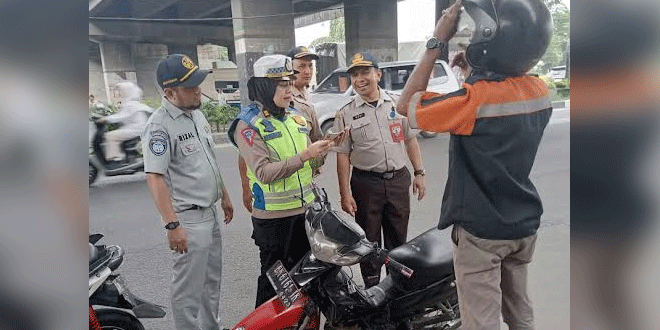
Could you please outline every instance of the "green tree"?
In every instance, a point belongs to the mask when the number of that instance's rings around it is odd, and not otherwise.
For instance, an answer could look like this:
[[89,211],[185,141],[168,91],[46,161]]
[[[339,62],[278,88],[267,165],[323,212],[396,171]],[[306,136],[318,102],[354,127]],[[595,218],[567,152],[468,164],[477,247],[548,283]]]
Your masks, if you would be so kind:
[[221,105],[215,102],[211,101],[207,101],[202,103],[200,109],[205,116],[207,120],[210,124],[214,126],[216,131],[219,129],[218,125],[226,125],[234,118],[238,115],[239,109],[225,104]]
[[544,0],[544,1],[551,13],[553,20],[553,36],[550,44],[545,54],[537,66],[532,71],[542,75],[547,73],[549,69],[555,66],[565,65],[566,61],[566,51],[570,36],[570,9],[560,0]]
[[337,17],[330,22],[330,31],[328,36],[323,36],[313,40],[309,47],[312,48],[318,45],[325,43],[341,43],[345,42],[345,22],[343,17]]

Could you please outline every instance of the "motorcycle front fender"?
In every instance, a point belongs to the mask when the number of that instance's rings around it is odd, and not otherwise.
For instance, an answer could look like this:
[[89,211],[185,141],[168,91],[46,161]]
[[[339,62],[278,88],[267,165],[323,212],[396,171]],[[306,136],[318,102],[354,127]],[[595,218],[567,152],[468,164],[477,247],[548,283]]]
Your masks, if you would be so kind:
[[319,313],[314,308],[313,312],[308,306],[311,302],[308,295],[303,293],[302,297],[293,304],[290,308],[285,308],[280,299],[276,296],[260,306],[245,318],[232,328],[232,330],[256,330],[277,329],[288,330],[298,329],[299,324],[303,323],[305,317],[310,317],[305,328],[310,329],[318,330],[320,325]]
[[90,305],[97,306],[104,306],[121,309],[132,310],[136,317],[141,318],[162,318],[167,314],[162,307],[135,297],[133,293],[128,289],[122,277],[118,276],[112,276],[105,281],[104,285],[93,294],[89,299]]

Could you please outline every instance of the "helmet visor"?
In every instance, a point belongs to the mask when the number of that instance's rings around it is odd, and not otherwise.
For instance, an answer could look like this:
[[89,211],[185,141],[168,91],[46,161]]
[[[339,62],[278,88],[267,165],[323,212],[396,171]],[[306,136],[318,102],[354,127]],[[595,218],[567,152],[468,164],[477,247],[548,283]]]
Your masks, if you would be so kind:
[[498,23],[498,18],[496,13],[495,6],[492,0],[467,0],[463,2],[463,7],[471,19],[473,26],[473,31],[470,43],[475,44],[489,41],[493,39],[497,33]]

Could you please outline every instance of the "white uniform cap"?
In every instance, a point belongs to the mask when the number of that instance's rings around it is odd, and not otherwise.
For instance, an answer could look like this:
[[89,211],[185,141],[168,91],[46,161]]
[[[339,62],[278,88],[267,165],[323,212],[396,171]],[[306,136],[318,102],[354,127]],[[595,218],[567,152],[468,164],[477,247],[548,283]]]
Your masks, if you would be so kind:
[[276,55],[267,55],[260,58],[253,64],[254,73],[254,77],[263,77],[278,80],[293,80],[295,71],[293,69],[291,58],[284,55],[274,54]]

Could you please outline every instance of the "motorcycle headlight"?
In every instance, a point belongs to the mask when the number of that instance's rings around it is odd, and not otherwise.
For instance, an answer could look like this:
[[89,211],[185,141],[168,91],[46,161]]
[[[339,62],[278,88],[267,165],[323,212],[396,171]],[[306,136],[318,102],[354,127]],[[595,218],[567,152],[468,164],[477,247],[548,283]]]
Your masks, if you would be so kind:
[[333,212],[328,212],[324,214],[320,214],[311,221],[306,221],[305,224],[306,231],[312,253],[319,260],[341,266],[349,266],[358,263],[366,253],[359,243],[364,237],[364,233],[359,226],[342,221],[343,219],[337,217],[337,214]]
[[340,253],[340,251],[344,246],[329,240],[323,235],[322,231],[316,231],[308,235],[312,252],[316,258],[322,261],[342,266],[349,266],[358,263],[361,257],[361,255]]

